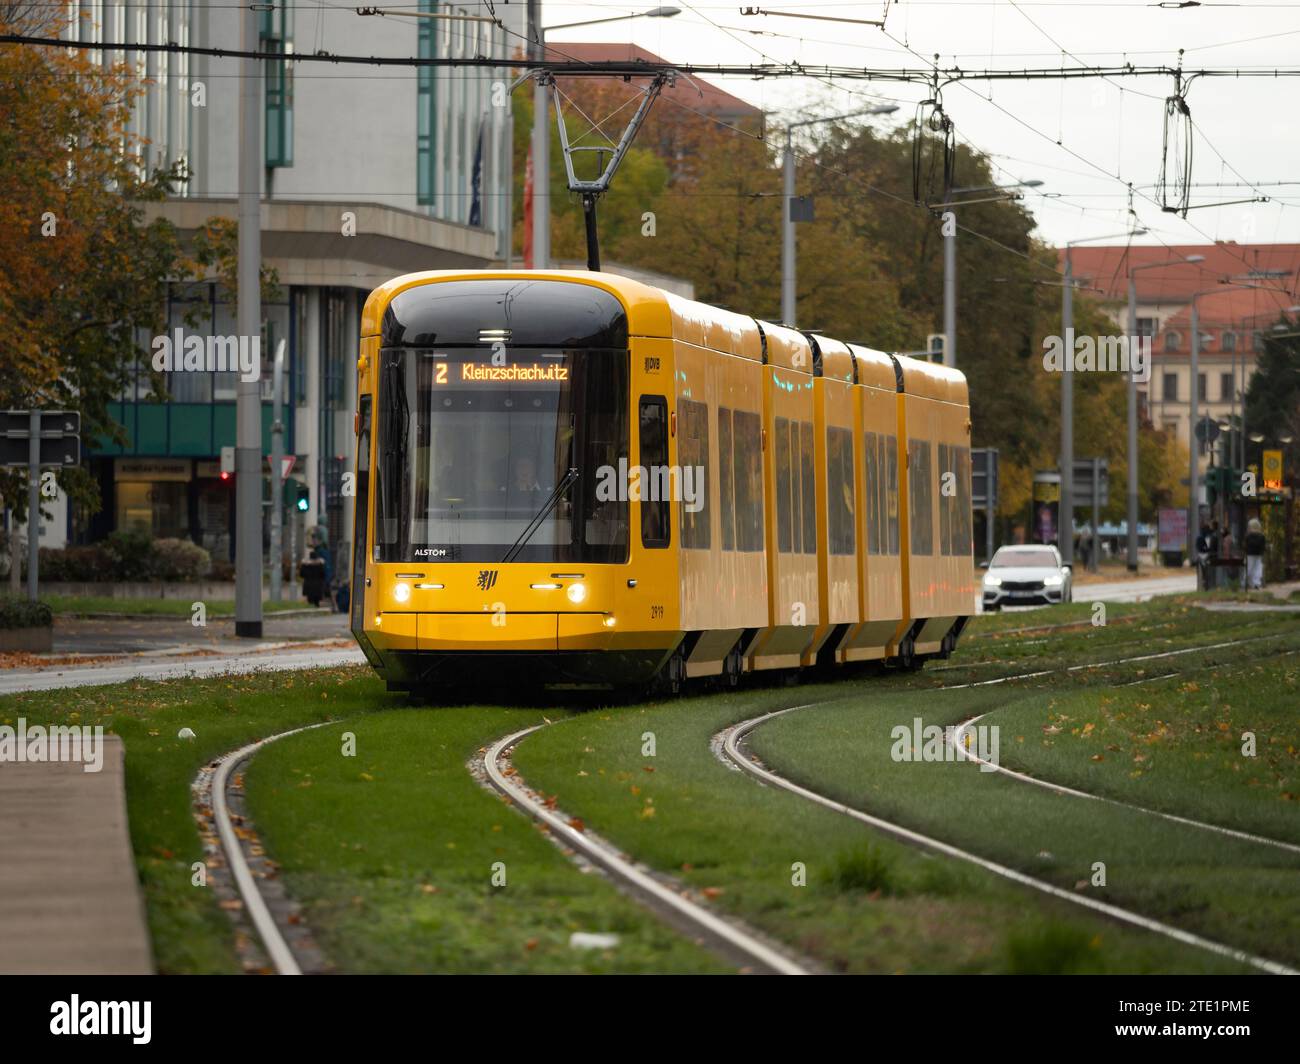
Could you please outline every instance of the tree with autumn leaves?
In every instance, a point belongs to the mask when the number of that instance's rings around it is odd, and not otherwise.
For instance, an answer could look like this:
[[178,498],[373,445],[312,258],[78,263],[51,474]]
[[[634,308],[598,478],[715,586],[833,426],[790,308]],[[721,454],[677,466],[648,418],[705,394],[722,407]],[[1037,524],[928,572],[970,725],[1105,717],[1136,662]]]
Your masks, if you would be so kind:
[[[0,44],[0,224],[0,408],[79,410],[84,441],[102,436],[124,443],[123,429],[109,416],[108,405],[125,389],[150,338],[165,329],[167,284],[211,276],[228,280],[233,276],[236,227],[227,219],[211,219],[187,245],[168,220],[146,220],[145,207],[175,193],[187,176],[178,165],[149,170],[147,144],[128,131],[132,109],[143,88],[126,66],[105,67],[96,56],[67,49]],[[7,32],[58,36],[63,16],[44,4],[0,4],[0,24]],[[99,506],[97,486],[84,467],[58,471],[59,486],[84,510],[92,512]],[[26,470],[0,470],[0,494],[21,522],[26,519]],[[157,398],[165,395],[165,381],[144,361]]]

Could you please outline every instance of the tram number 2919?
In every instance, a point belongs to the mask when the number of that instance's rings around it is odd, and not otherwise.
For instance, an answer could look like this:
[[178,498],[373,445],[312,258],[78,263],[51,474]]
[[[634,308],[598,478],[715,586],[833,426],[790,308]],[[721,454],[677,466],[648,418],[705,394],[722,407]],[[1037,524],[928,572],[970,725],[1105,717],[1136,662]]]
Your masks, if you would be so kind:
[[664,617],[664,605],[651,605],[651,620],[658,620]]

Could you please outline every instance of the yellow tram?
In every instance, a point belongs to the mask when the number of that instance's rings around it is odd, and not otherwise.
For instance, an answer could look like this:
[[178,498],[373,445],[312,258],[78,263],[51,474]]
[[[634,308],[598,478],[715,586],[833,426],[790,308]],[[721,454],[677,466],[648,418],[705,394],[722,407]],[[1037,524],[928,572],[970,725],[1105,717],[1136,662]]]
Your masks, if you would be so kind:
[[875,659],[909,668],[950,652],[975,605],[970,498],[970,419],[965,378],[958,372],[702,305],[623,277],[603,273],[555,271],[439,271],[402,276],[373,291],[364,309],[359,362],[352,629],[367,658],[393,689],[416,690],[467,681],[661,686],[674,691],[689,677],[716,677],[731,684],[747,671],[825,667]]

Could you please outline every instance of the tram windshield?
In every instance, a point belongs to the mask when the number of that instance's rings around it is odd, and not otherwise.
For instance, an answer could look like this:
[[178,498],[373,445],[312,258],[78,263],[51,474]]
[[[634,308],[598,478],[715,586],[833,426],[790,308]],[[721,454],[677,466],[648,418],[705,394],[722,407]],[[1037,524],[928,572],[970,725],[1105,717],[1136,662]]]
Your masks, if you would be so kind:
[[627,499],[597,497],[600,467],[618,468],[629,452],[628,352],[611,350],[515,349],[480,345],[475,348],[382,350],[377,426],[377,526],[374,560],[390,562],[585,562],[625,562],[628,548]]

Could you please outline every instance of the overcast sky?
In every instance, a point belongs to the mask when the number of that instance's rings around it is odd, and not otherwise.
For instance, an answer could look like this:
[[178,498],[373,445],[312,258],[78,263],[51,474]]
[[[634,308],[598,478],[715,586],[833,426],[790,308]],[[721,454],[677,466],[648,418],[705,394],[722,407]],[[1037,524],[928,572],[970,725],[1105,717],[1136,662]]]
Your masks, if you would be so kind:
[[[1025,196],[1045,239],[1056,243],[1127,230],[1127,182],[1135,184],[1134,205],[1141,224],[1152,231],[1137,242],[1167,243],[1300,241],[1300,78],[1198,78],[1187,92],[1194,131],[1193,179],[1192,204],[1268,196],[1270,201],[1191,210],[1186,220],[1162,212],[1156,202],[1166,97],[1173,93],[1172,77],[1130,77],[1125,79],[951,84],[942,99],[960,137],[992,157],[1005,181],[1036,179],[1045,183]],[[1227,3],[1180,10],[1161,9],[1142,0],[906,0],[890,4],[884,32],[875,27],[771,16],[742,16],[740,3],[672,1],[681,15],[554,32],[549,40],[632,40],[672,61],[734,63],[788,62],[918,69],[937,51],[941,65],[977,69],[1132,64],[1175,65],[1182,47],[1185,67],[1261,69],[1300,64],[1300,3]],[[834,115],[888,99],[901,105],[896,115],[872,122],[907,123],[927,93],[917,86],[858,81],[714,79],[717,83],[768,111]],[[879,20],[884,5],[824,0],[766,1],[762,9]],[[651,8],[655,6],[544,2],[543,23],[555,25]]]

